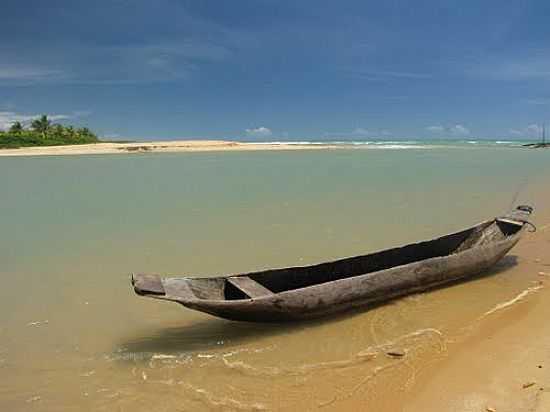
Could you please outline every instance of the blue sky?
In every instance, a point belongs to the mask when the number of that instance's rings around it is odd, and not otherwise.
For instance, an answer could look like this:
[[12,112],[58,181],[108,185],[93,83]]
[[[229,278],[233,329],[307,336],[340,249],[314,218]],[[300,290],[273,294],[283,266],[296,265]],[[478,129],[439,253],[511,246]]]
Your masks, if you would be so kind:
[[550,1],[444,1],[373,1],[171,0],[26,0],[2,0],[0,19],[0,128],[15,120],[25,121],[43,112],[62,122],[89,126],[103,136],[140,139],[207,138],[277,140],[301,140],[459,138],[532,138],[537,136],[542,121],[550,121]]

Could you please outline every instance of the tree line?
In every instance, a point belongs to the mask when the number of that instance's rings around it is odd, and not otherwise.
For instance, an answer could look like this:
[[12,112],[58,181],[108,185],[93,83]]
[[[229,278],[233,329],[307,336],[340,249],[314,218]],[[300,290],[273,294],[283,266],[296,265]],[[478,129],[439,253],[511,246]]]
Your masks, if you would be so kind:
[[99,141],[98,137],[89,129],[85,127],[81,128],[75,128],[72,126],[65,126],[61,124],[54,124],[45,114],[30,122],[30,127],[26,127],[19,121],[13,122],[8,131],[0,132],[0,148],[11,148],[27,146],[40,146],[57,145],[78,144],[93,143]]

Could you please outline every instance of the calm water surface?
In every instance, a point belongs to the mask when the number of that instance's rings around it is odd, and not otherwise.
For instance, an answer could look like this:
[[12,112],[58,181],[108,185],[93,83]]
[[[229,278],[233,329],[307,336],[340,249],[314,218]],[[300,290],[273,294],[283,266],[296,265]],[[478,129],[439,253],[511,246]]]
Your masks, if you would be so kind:
[[[299,407],[309,410],[337,408],[340,401],[351,398],[368,401],[378,396],[368,387],[388,375],[396,388],[405,386],[430,357],[445,351],[445,344],[488,309],[529,286],[530,279],[513,277],[508,268],[514,264],[513,258],[504,261],[490,276],[430,293],[412,296],[374,309],[320,321],[285,325],[256,325],[221,320],[171,304],[135,297],[127,279],[132,271],[205,276],[270,267],[311,263],[365,252],[444,234],[506,211],[524,180],[530,179],[517,196],[519,201],[532,202],[541,177],[550,175],[550,152],[507,148],[429,148],[404,150],[358,150],[187,154],[118,155],[68,157],[0,158],[0,282],[0,411],[145,410],[269,410]],[[405,360],[390,359],[382,353],[395,346],[408,352]]]

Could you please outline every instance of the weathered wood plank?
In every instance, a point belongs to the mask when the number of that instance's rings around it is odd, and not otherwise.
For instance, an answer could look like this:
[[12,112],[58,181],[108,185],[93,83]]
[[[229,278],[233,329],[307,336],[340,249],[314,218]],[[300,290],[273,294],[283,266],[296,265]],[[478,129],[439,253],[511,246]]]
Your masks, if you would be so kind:
[[497,221],[505,223],[512,224],[518,226],[523,226],[524,222],[511,219],[507,218],[497,218]]
[[246,276],[241,276],[237,277],[230,277],[226,280],[242,291],[251,298],[256,298],[258,297],[272,295],[273,293],[271,291],[252,279]]
[[153,274],[132,274],[132,282],[135,290],[139,293],[155,294],[160,295],[164,295],[165,293],[161,278],[157,275]]

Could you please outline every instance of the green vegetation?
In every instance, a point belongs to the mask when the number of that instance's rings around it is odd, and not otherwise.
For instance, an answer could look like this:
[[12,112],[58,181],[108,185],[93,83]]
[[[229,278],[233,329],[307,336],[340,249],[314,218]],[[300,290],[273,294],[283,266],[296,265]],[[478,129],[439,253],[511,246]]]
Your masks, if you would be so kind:
[[66,126],[59,124],[53,124],[45,114],[39,118],[32,121],[29,129],[25,128],[20,122],[13,123],[8,131],[0,131],[0,149],[5,148],[14,148],[36,146],[46,146],[63,145],[86,144],[99,142],[98,137],[87,128],[80,128],[76,129],[71,126]]

